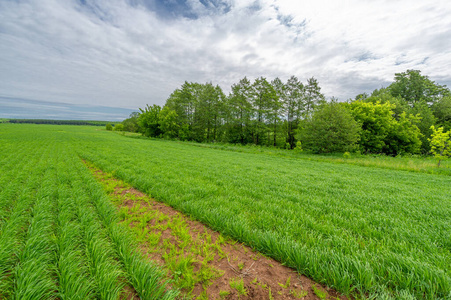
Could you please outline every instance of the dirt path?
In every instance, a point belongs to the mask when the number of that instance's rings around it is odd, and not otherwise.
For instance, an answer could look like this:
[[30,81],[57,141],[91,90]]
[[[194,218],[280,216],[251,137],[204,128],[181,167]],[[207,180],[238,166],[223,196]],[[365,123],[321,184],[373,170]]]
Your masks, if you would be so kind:
[[175,286],[179,287],[187,298],[200,299],[343,299],[349,299],[344,296],[339,296],[335,291],[326,288],[276,261],[261,254],[242,244],[232,240],[164,204],[153,199],[123,182],[87,163],[94,175],[102,184],[112,200],[117,206],[122,222],[129,225],[140,243],[142,252],[163,267],[175,282]]

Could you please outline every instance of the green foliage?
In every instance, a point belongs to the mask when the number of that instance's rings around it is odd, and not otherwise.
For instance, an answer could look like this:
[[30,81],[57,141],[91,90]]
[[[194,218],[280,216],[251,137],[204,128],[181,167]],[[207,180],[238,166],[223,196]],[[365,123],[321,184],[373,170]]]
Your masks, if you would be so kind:
[[446,96],[441,99],[432,105],[432,110],[434,115],[437,119],[437,125],[444,127],[447,130],[451,130],[451,96]]
[[238,279],[236,278],[234,279],[232,278],[229,283],[229,284],[231,288],[236,289],[240,296],[241,295],[247,295],[247,290],[244,286],[244,283],[242,278]]
[[319,83],[314,77],[307,79],[307,85],[305,85],[305,87],[304,114],[308,116],[315,108],[316,106],[324,104],[326,102],[325,99],[324,95],[320,92],[321,88],[320,89]]
[[438,167],[440,167],[440,161],[451,157],[451,131],[444,132],[443,126],[437,129],[433,126],[431,126],[432,133],[430,141],[431,145],[431,151],[434,156],[438,161]]
[[141,113],[140,113],[137,121],[139,125],[141,131],[145,136],[150,137],[156,137],[160,136],[161,132],[160,127],[160,120],[159,115],[161,110],[161,106],[155,105],[150,106],[148,105],[143,109],[140,108]]
[[315,284],[311,286],[313,287],[312,288],[316,296],[317,296],[321,299],[326,299],[326,298],[328,295],[326,291],[323,291],[316,286],[316,284]]
[[349,104],[349,107],[356,121],[360,123],[362,127],[360,134],[359,144],[363,152],[379,153],[382,152],[385,145],[385,140],[387,136],[392,129],[394,120],[392,116],[393,115],[392,108],[395,106],[387,102],[383,104],[379,102],[374,103],[370,102],[354,101]]
[[395,155],[406,153],[418,153],[421,146],[421,133],[419,129],[415,124],[420,120],[419,116],[416,117],[403,112],[398,116],[399,120],[396,119],[393,111],[394,105],[389,102],[383,103],[376,101],[375,103],[371,102],[355,101],[348,104],[356,121],[360,123],[362,127],[359,144],[363,152],[370,153],[381,153]]
[[396,155],[407,153],[416,154],[414,153],[419,153],[422,145],[421,139],[422,135],[419,129],[415,124],[419,122],[420,117],[418,116],[416,117],[412,115],[406,116],[405,111],[399,116],[399,120],[394,120],[391,128],[386,137],[384,142],[385,144],[383,151],[385,154]]
[[[165,105],[169,111],[174,111],[176,115],[177,131],[171,125],[167,137],[200,142],[225,142],[246,144],[251,143],[258,145],[274,146],[284,148],[287,142],[293,149],[295,142],[294,133],[303,117],[312,113],[315,108],[324,101],[324,95],[320,92],[320,88],[316,79],[310,78],[305,86],[293,75],[285,84],[278,78],[270,82],[264,77],[257,78],[253,83],[245,77],[236,84],[232,85],[231,93],[226,97],[219,86],[215,86],[211,83],[202,84],[185,82],[180,88],[175,90],[168,98]],[[161,129],[165,132],[164,125]]]
[[226,114],[228,121],[226,125],[224,139],[228,142],[246,144],[252,142],[252,137],[250,129],[251,127],[251,121],[253,113],[253,108],[250,100],[251,82],[245,77],[231,87],[232,91],[227,100],[227,107]]
[[431,126],[436,125],[436,119],[430,107],[423,101],[414,103],[413,107],[406,110],[407,113],[418,117],[415,119],[412,118],[413,123],[417,126],[421,133],[420,137],[421,143],[421,153],[428,153],[430,149],[429,139],[432,133]]
[[426,76],[421,75],[421,71],[417,70],[408,70],[405,72],[395,74],[395,80],[388,88],[391,94],[395,97],[401,97],[410,104],[423,101],[430,105],[438,101],[445,96],[451,96],[449,89],[432,81]]
[[277,112],[280,106],[277,95],[275,90],[269,82],[263,77],[261,77],[256,79],[252,86],[251,95],[251,102],[254,108],[255,115],[254,116],[252,131],[252,134],[254,138],[254,142],[257,146],[263,144],[263,140],[266,132],[270,131],[268,123],[272,121],[272,118],[277,118]]
[[225,299],[230,293],[229,291],[221,291],[220,290],[219,295],[221,299]]
[[161,131],[165,137],[170,139],[178,137],[181,137],[182,140],[186,139],[185,138],[183,134],[179,132],[180,126],[178,123],[178,117],[177,113],[173,110],[172,111],[169,107],[165,106],[161,111],[159,115],[159,123],[160,123],[159,127]]
[[296,144],[296,148],[295,149],[299,151],[303,151],[302,144],[302,142],[301,141],[297,141]]
[[124,125],[121,123],[117,124],[114,126],[114,131],[124,131]]
[[312,151],[316,153],[325,153],[351,151],[354,149],[359,138],[360,126],[354,119],[349,110],[337,102],[332,102],[323,105],[318,109],[307,119],[303,123],[303,127],[299,131],[297,138],[301,141],[304,148]]
[[141,115],[137,112],[134,112],[130,114],[129,118],[125,119],[122,123],[124,127],[124,131],[133,132],[139,132],[140,130],[140,126],[138,121],[139,119],[139,115]]
[[374,104],[378,102],[382,104],[389,103],[393,105],[392,110],[396,119],[404,112],[408,111],[411,106],[409,105],[407,101],[399,96],[393,96],[388,88],[380,88],[382,89],[377,89],[372,92],[372,94],[364,99],[360,99],[364,102],[370,102]]
[[113,130],[113,126],[109,123],[107,123],[106,126],[106,130],[108,131],[112,131]]

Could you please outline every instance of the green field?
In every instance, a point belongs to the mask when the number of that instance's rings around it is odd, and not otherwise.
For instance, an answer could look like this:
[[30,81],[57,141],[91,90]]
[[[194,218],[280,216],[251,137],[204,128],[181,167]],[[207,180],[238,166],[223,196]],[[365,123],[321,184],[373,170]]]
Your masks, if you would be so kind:
[[[359,294],[380,299],[428,299],[451,299],[451,176],[438,175],[366,166],[309,159],[304,155],[275,155],[266,152],[226,151],[170,141],[131,138],[94,127],[6,124],[0,124],[0,150],[1,155],[0,194],[0,299],[26,290],[20,284],[27,286],[35,280],[43,293],[74,291],[77,283],[85,293],[97,296],[120,289],[123,282],[141,282],[135,276],[137,266],[126,257],[120,257],[118,247],[133,249],[131,245],[122,245],[118,235],[124,235],[114,221],[116,216],[103,192],[82,163],[83,159],[203,222],[223,233],[247,244],[320,282],[347,294]],[[107,252],[100,262],[93,258],[100,247]],[[100,245],[91,245],[86,238],[92,233]],[[116,289],[107,288],[114,282]],[[91,266],[98,262],[100,269]],[[131,249],[126,255],[133,256]]]
[[153,264],[149,263],[135,250],[136,246],[124,227],[118,226],[116,212],[101,187],[74,151],[80,138],[93,132],[93,128],[83,128],[35,125],[13,125],[1,124],[0,132],[0,299],[117,299],[124,297],[131,286],[142,299],[175,299],[176,291],[165,291],[166,285],[160,270]]

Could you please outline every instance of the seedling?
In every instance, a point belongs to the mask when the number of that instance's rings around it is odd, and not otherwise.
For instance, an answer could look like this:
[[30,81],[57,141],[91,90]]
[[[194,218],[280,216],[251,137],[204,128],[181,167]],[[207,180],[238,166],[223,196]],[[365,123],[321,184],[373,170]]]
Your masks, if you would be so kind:
[[245,287],[244,288],[244,283],[242,278],[238,279],[240,280],[236,279],[231,279],[231,281],[229,283],[230,287],[237,290],[240,295],[247,295],[247,291]]
[[315,294],[321,299],[326,299],[327,295],[327,292],[323,291],[314,284],[313,286],[312,284],[312,288]]

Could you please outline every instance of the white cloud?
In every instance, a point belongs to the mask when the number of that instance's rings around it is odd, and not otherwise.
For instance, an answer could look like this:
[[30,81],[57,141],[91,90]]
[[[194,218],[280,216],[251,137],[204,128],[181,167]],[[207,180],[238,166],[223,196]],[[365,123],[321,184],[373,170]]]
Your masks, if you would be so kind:
[[191,6],[190,14],[197,17],[183,17],[177,10],[164,12],[150,9],[156,2],[140,2],[130,5],[130,0],[86,0],[86,6],[77,1],[37,0],[19,1],[1,1],[0,6],[0,96],[25,98],[68,103],[104,105],[133,108],[155,103],[162,105],[169,94],[186,80],[200,82],[212,81],[226,90],[244,76],[250,77],[265,76],[271,79],[277,76],[285,79],[294,74],[304,81],[311,76],[317,77],[327,96],[337,96],[342,99],[386,85],[393,79],[394,74],[410,68],[421,69],[423,73],[443,84],[451,84],[451,17],[451,4],[445,1],[306,1],[275,0],[221,2],[213,0],[207,7],[197,0],[188,0],[185,5]]

